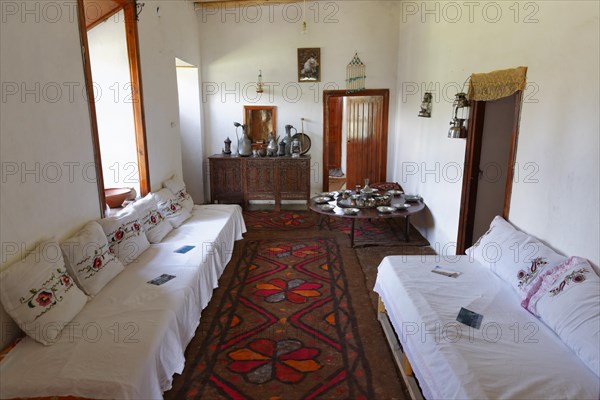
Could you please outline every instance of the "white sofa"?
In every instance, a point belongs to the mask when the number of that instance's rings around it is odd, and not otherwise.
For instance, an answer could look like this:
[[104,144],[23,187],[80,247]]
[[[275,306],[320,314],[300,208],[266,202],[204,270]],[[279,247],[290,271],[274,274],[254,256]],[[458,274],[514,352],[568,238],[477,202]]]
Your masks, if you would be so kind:
[[[199,324],[201,311],[208,303],[223,271],[231,257],[235,241],[240,239],[246,230],[240,207],[236,205],[193,206],[192,217],[171,232],[159,243],[153,244],[104,287],[97,295],[90,299],[52,345],[45,346],[26,336],[0,361],[0,398],[50,396],[77,396],[87,398],[135,399],[159,399],[171,386],[173,374],[182,372],[184,367],[184,351]],[[173,279],[159,287],[147,282],[163,274],[176,275]],[[176,249],[187,245],[196,247],[184,254],[174,253]]]
[[[379,317],[413,398],[440,399],[600,399],[600,278],[588,261],[577,257],[566,258],[555,253],[535,239],[516,230],[498,216],[485,236],[462,256],[391,256],[384,259],[379,266],[375,289],[382,301]],[[483,315],[480,328],[475,328],[456,321],[462,307]],[[456,273],[455,277],[432,272],[436,267],[452,274]]]

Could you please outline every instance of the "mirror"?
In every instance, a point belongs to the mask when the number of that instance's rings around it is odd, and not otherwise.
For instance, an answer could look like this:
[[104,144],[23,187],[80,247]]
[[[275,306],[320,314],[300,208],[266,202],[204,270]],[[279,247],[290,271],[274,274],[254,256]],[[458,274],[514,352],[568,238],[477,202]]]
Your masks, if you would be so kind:
[[276,106],[244,106],[244,124],[247,126],[246,131],[253,143],[266,143],[268,135],[271,131],[276,136]]

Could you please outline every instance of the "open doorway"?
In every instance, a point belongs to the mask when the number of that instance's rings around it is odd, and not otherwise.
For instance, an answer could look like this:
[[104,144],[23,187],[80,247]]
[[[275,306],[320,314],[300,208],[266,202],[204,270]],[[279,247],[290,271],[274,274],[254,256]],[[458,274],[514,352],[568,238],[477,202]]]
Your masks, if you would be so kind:
[[176,57],[177,84],[179,103],[179,113],[182,156],[183,179],[186,183],[186,187],[189,194],[195,199],[206,201],[204,191],[204,186],[209,183],[202,180],[196,178],[199,176],[204,177],[204,172],[203,158],[204,151],[203,138],[201,134],[201,116],[199,82],[199,71],[197,67]]
[[388,120],[389,108],[389,89],[369,89],[363,91],[352,93],[340,90],[324,90],[323,180],[323,191],[346,189],[354,189],[356,185],[364,185],[364,179],[369,179],[371,183],[386,181]]
[[457,245],[457,254],[463,254],[465,250],[473,244],[474,240],[484,234],[494,216],[500,215],[508,220],[514,173],[522,98],[522,91],[517,91],[513,95],[492,101],[476,101],[472,102],[465,157],[465,174],[463,180],[463,186]]

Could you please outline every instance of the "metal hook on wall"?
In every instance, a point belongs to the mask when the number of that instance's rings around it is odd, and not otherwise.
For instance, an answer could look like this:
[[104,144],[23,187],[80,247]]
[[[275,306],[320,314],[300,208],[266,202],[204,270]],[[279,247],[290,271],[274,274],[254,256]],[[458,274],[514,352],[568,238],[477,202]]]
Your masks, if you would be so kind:
[[141,13],[143,8],[145,5],[145,3],[137,3],[136,1],[136,21],[140,22],[139,21],[139,17]]

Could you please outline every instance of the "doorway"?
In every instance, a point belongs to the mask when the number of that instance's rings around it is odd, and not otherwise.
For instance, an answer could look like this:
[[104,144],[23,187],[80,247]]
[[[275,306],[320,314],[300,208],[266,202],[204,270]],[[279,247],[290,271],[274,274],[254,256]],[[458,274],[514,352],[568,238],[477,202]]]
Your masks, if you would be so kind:
[[204,187],[209,183],[195,178],[198,175],[206,178],[203,172],[204,168],[202,155],[204,154],[203,138],[201,134],[201,115],[199,75],[198,67],[176,57],[175,61],[177,76],[177,88],[178,88],[180,132],[182,148],[182,167],[183,179],[186,183],[188,193],[195,199],[201,199],[206,202],[204,191]]
[[522,97],[522,91],[518,91],[513,95],[492,101],[472,101],[465,156],[465,174],[463,180],[463,185],[457,244],[457,254],[464,254],[465,250],[473,244],[475,238],[482,236],[488,228],[491,221],[497,214],[508,220],[515,165]]
[[370,89],[354,93],[338,90],[324,91],[323,178],[323,191],[346,189],[351,189],[358,185],[364,185],[364,179],[369,179],[371,183],[386,181],[388,120],[389,108],[389,89]]

